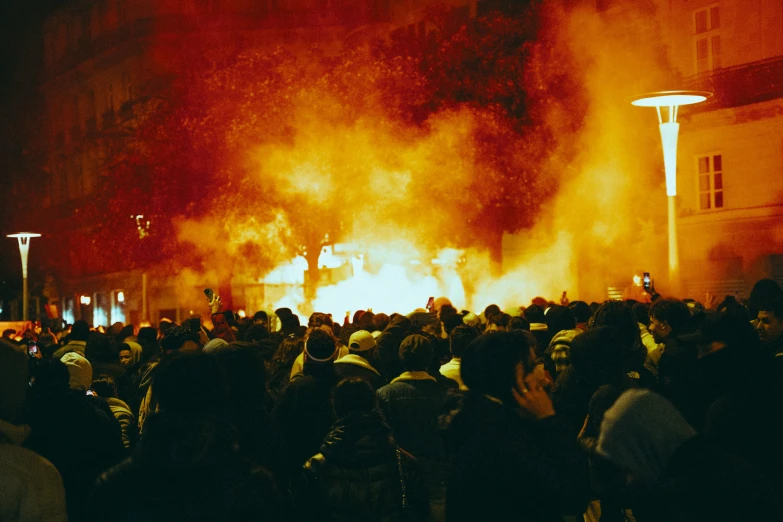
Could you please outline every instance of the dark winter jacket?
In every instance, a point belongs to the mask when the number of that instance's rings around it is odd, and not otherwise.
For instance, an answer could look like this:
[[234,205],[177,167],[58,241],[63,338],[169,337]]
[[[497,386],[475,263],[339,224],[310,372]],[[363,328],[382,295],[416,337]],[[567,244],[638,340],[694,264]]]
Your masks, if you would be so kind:
[[107,413],[97,406],[98,401],[93,401],[81,390],[54,390],[31,398],[29,424],[33,430],[24,445],[47,459],[57,468],[62,477],[67,499],[69,519],[77,522],[84,519],[87,495],[98,475],[121,461],[126,456],[119,425],[106,405]]
[[339,380],[351,377],[357,377],[362,379],[369,383],[373,390],[377,390],[386,384],[387,381],[381,376],[380,371],[375,368],[364,358],[359,355],[350,353],[334,362],[334,368]]
[[700,406],[701,399],[696,365],[698,350],[696,345],[683,337],[671,336],[665,340],[663,352],[659,360],[658,369],[659,392],[672,403],[689,423],[697,429],[701,429]]
[[445,442],[450,464],[447,482],[446,521],[509,520],[514,513],[519,520],[560,521],[562,514],[581,515],[586,507],[588,494],[588,472],[587,459],[578,446],[569,425],[558,416],[537,420],[524,419],[517,410],[485,396],[468,392],[458,408],[442,420],[447,427]]
[[274,410],[272,416],[282,431],[288,446],[289,468],[292,473],[297,472],[311,456],[317,453],[334,420],[331,402],[331,393],[337,382],[336,373],[332,372],[322,372],[317,376],[298,374],[292,379]]
[[[296,496],[296,502],[301,520],[366,521],[422,520],[427,516],[428,508],[426,489],[417,471],[415,459],[401,450],[398,461],[397,446],[390,430],[377,411],[363,414],[355,413],[337,421],[324,441],[320,453],[309,459],[305,467],[304,481]],[[407,510],[403,506],[403,483],[406,504]],[[402,481],[399,473],[402,466]]]
[[660,521],[681,522],[759,520],[783,520],[783,510],[780,501],[768,483],[759,475],[757,471],[740,458],[725,452],[708,443],[699,435],[684,442],[669,460],[664,476],[655,488],[638,494],[632,508],[636,520],[640,522],[656,522]]

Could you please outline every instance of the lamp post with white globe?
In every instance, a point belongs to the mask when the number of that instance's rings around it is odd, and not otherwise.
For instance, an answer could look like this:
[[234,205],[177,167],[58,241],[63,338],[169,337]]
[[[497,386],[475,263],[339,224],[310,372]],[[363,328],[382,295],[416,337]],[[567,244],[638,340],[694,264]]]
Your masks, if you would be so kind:
[[41,237],[42,234],[25,232],[11,234],[6,237],[17,238],[21,256],[23,276],[23,320],[27,322],[29,313],[28,310],[28,256],[30,239],[36,237]]

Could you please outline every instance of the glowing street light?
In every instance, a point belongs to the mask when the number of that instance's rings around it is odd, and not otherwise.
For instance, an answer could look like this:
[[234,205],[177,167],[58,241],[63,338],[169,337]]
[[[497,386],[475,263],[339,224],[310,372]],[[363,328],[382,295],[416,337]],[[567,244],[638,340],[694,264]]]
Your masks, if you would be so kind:
[[29,240],[34,237],[41,237],[42,234],[25,232],[20,232],[22,233],[11,234],[6,237],[17,239],[21,256],[23,276],[23,320],[28,321],[28,264]]
[[[670,284],[679,291],[679,259],[676,220],[676,186],[677,148],[679,128],[677,120],[679,106],[696,104],[704,101],[711,97],[712,93],[701,91],[662,91],[639,95],[633,98],[631,102],[634,106],[645,107],[655,107],[658,115],[664,160],[666,188],[668,199],[668,267]],[[668,108],[668,121],[664,121],[662,108]]]

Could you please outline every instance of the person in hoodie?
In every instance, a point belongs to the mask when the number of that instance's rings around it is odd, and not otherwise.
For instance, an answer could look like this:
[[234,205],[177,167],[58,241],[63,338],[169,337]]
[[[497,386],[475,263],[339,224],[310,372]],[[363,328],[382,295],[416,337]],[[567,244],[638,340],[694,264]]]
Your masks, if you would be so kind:
[[138,428],[135,417],[126,403],[117,397],[118,394],[116,382],[109,376],[102,376],[92,382],[89,389],[97,396],[106,401],[113,415],[119,423],[122,431],[122,438],[125,448],[129,451],[135,447],[139,437]]
[[74,323],[68,338],[68,343],[55,351],[51,357],[55,359],[59,359],[67,353],[75,351],[81,355],[85,355],[85,349],[90,332],[90,327],[85,321],[79,320]]
[[368,330],[358,330],[349,337],[349,354],[334,361],[336,375],[341,379],[349,377],[357,377],[365,379],[375,391],[387,383],[376,368],[380,363],[375,339]]
[[11,522],[67,522],[67,516],[64,487],[60,474],[51,463],[39,455],[23,446],[32,429],[23,422],[28,386],[28,356],[21,347],[2,339],[0,343],[0,520]]
[[332,390],[338,381],[333,364],[338,352],[336,340],[327,326],[308,329],[304,342],[304,367],[302,373],[294,375],[271,414],[282,430],[289,447],[289,468],[292,474],[297,472],[309,457],[317,452],[333,421],[330,400]]
[[425,520],[428,510],[426,489],[418,473],[414,458],[398,446],[391,430],[377,410],[375,393],[367,382],[361,378],[353,377],[339,382],[333,391],[333,407],[336,420],[320,446],[320,452],[306,462],[302,481],[296,491],[297,520],[360,520],[364,521]]
[[763,477],[744,460],[721,450],[699,435],[669,401],[652,391],[641,389],[631,389],[622,394],[604,416],[596,449],[597,453],[610,462],[627,482],[627,502],[638,522],[679,521],[683,522],[753,520],[783,520],[783,510],[778,497]]
[[536,372],[536,357],[529,338],[521,332],[497,332],[480,336],[468,346],[462,358],[462,377],[468,389],[463,398],[442,421],[445,432],[445,445],[450,464],[447,481],[446,521],[507,520],[516,516],[522,519],[541,521],[561,521],[563,515],[581,516],[587,504],[589,484],[587,459],[580,449],[569,424],[556,413],[542,381],[543,372]]

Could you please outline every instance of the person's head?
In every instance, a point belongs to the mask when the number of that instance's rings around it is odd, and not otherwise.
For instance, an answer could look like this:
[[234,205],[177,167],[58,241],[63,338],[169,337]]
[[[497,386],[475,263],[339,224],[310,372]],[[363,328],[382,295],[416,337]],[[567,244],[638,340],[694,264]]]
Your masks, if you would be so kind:
[[631,308],[635,319],[637,323],[642,324],[648,328],[650,323],[649,310],[649,305],[642,303],[635,303]]
[[173,326],[167,330],[161,342],[161,346],[166,356],[175,352],[195,352],[199,350],[198,339],[198,335],[189,328],[181,326]]
[[523,316],[529,323],[545,323],[545,317],[544,310],[541,306],[533,304],[525,309]]
[[508,324],[512,317],[508,314],[502,312],[497,314],[492,315],[488,318],[487,323],[486,332],[500,331],[506,331]]
[[586,324],[590,319],[592,315],[592,310],[591,312],[590,307],[585,301],[573,301],[568,305],[574,315],[577,324]]
[[554,335],[549,345],[549,355],[554,363],[556,372],[558,373],[564,370],[571,365],[571,345],[573,340],[580,332],[575,329],[563,330]]
[[495,304],[491,304],[485,308],[484,313],[485,320],[489,323],[491,317],[501,313],[500,307]]
[[194,352],[180,352],[164,359],[156,371],[153,379],[152,388],[153,401],[161,412],[213,415],[222,416],[227,409],[227,385],[225,376],[215,357],[211,355]]
[[351,334],[348,345],[350,353],[366,357],[374,351],[376,347],[375,339],[369,331],[365,330],[359,330]]
[[310,367],[325,365],[331,365],[335,359],[338,353],[336,340],[329,330],[329,326],[321,326],[323,327],[309,328],[304,336],[304,365],[306,370]]
[[128,341],[121,344],[119,350],[119,357],[121,365],[126,368],[132,366],[141,360],[143,350],[140,344],[132,341]]
[[106,376],[102,376],[92,381],[90,388],[92,390],[101,398],[117,398],[117,385],[113,378]]
[[88,337],[85,349],[85,357],[92,363],[112,363],[119,364],[120,360],[115,338],[108,335],[97,332],[91,332]]
[[663,476],[671,458],[683,443],[696,435],[695,431],[685,420],[675,407],[663,397],[651,391],[643,389],[631,389],[622,394],[606,412],[601,427],[596,451],[626,475],[627,481],[649,487],[656,485]]
[[255,323],[247,329],[244,336],[244,340],[248,342],[255,343],[269,338],[269,333],[267,328],[265,324],[259,323]]
[[650,332],[657,343],[661,343],[670,336],[675,336],[687,332],[690,326],[691,320],[691,316],[690,311],[686,304],[680,300],[673,298],[657,299],[650,307]]
[[462,355],[469,344],[481,334],[475,327],[463,324],[454,328],[449,335],[450,350],[453,357],[459,359]]
[[783,294],[762,303],[760,306],[757,317],[757,329],[761,340],[766,343],[776,342],[783,337]]
[[143,327],[139,329],[137,341],[142,348],[142,359],[146,360],[154,356],[159,355],[161,350],[160,345],[157,339],[158,334],[156,329],[152,327]]
[[508,332],[509,331],[519,330],[528,331],[530,330],[530,325],[527,320],[522,317],[511,317],[506,328]]
[[373,324],[374,317],[374,313],[370,311],[365,311],[360,317],[357,325],[361,330],[365,330],[369,332],[372,332],[374,328],[374,322]]
[[314,312],[310,317],[308,323],[308,328],[314,328],[325,325],[332,329],[333,323],[332,317],[328,314],[319,312]]
[[263,311],[257,311],[253,316],[253,320],[254,324],[262,325],[267,328],[268,324],[268,316],[266,312],[262,310]]
[[333,407],[336,418],[343,418],[353,414],[369,413],[376,408],[376,395],[369,383],[363,379],[356,377],[351,377],[341,380],[335,387],[333,393]]
[[273,362],[278,365],[288,365],[293,363],[294,361],[303,350],[304,346],[303,339],[291,334],[282,341],[273,355]]
[[434,353],[431,341],[428,338],[418,334],[413,334],[405,338],[402,342],[399,349],[399,357],[403,368],[407,371],[426,371],[431,363]]
[[0,420],[14,424],[20,421],[25,409],[26,396],[28,387],[28,358],[24,348],[4,338],[0,340]]
[[62,356],[60,360],[66,367],[69,374],[69,388],[85,391],[89,388],[92,381],[93,373],[93,369],[91,363],[83,356],[76,352],[69,352]]
[[494,397],[509,405],[516,404],[511,390],[516,388],[518,373],[522,372],[523,377],[535,372],[536,358],[528,336],[523,331],[493,332],[482,335],[473,340],[466,348],[461,359],[461,376],[466,387],[473,392]]
[[2,334],[2,337],[6,339],[13,339],[15,335],[16,331],[13,329],[5,329]]
[[159,323],[158,330],[161,336],[165,337],[169,330],[177,326],[177,325],[167,318],[163,318]]
[[90,333],[90,327],[86,322],[82,320],[78,320],[72,326],[69,338],[74,341],[87,341],[88,337]]
[[545,319],[549,333],[552,335],[564,330],[570,330],[575,328],[577,323],[574,315],[572,311],[569,307],[559,305],[555,305],[546,310]]
[[591,328],[572,338],[570,351],[571,363],[575,371],[589,383],[596,386],[614,383],[624,375],[624,367],[625,363],[624,356],[626,352],[625,341],[620,331],[610,326],[601,326]]
[[777,282],[771,279],[762,279],[755,283],[748,298],[747,305],[751,320],[755,319],[762,305],[767,302],[778,296],[783,295],[783,290]]
[[130,337],[133,337],[135,333],[135,329],[133,324],[128,324],[123,327],[120,331],[117,337],[117,340],[120,344]]
[[640,329],[632,310],[626,303],[619,301],[607,301],[599,307],[592,319],[592,326],[610,326],[616,329],[623,341],[625,349],[629,351],[641,345]]
[[388,326],[389,322],[389,315],[382,313],[377,313],[373,318],[373,331],[383,331]]

